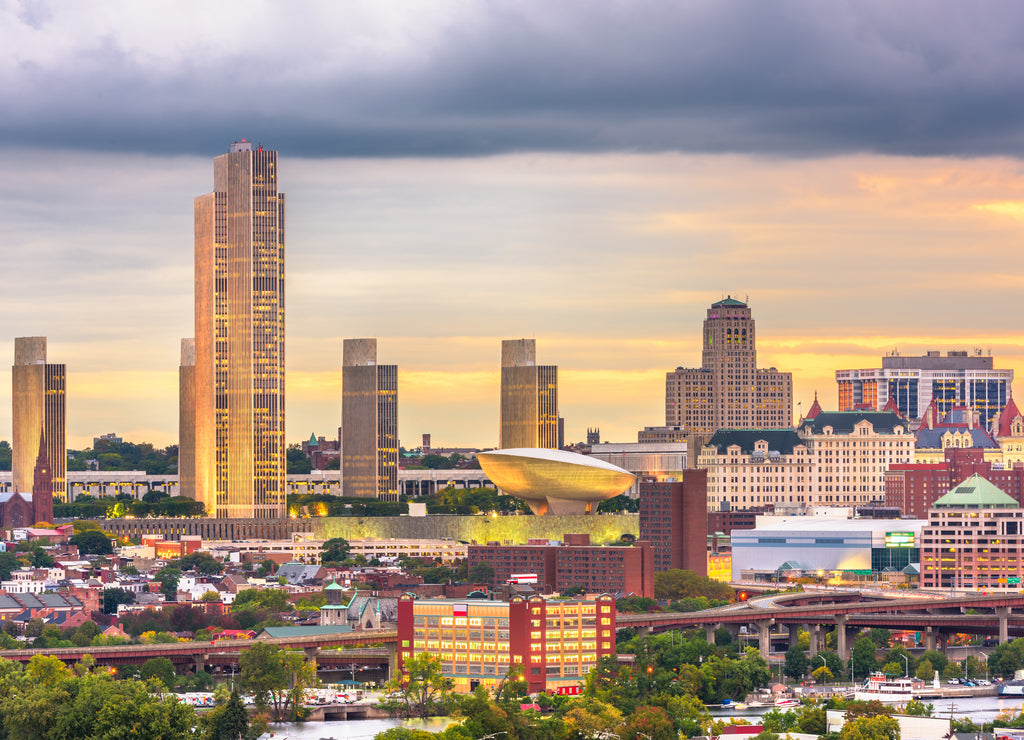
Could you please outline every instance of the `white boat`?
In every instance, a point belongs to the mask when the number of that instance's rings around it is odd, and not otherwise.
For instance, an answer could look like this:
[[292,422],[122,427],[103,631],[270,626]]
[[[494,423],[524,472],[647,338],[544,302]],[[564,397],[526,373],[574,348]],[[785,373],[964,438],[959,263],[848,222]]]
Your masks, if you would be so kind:
[[854,693],[854,698],[859,701],[868,701],[875,700],[895,704],[908,702],[914,698],[914,690],[921,691],[926,687],[923,680],[908,677],[890,678],[881,673],[876,672],[871,675],[860,688],[856,689]]
[[774,704],[775,707],[785,709],[791,708],[799,706],[800,702],[795,699],[778,699]]

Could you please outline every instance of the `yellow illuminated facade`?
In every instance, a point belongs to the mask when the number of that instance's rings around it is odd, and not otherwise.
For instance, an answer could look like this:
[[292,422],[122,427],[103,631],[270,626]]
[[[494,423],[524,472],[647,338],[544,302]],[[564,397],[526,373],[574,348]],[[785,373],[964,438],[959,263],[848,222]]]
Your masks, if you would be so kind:
[[601,501],[619,495],[631,486],[636,478],[632,473],[595,458],[559,450],[539,449],[505,449],[479,453],[477,458],[488,478],[506,494],[524,499],[536,514],[573,514],[594,513]]
[[398,438],[397,365],[377,365],[377,344],[374,338],[346,339],[343,344],[343,366],[341,452],[342,488],[344,496],[376,498],[389,501],[398,501]]
[[527,599],[516,597],[507,602],[471,598],[461,601],[416,599],[407,594],[399,599],[399,657],[403,661],[416,654],[426,652],[441,657],[443,675],[453,680],[457,692],[467,693],[479,686],[495,688],[513,666],[519,669],[531,692],[581,686],[601,656],[615,654],[615,609],[613,597],[605,595],[593,600],[548,601],[538,596]]
[[534,339],[503,340],[502,349],[499,448],[535,448],[558,449],[558,411],[557,366],[536,366],[536,344]]
[[233,143],[228,153],[214,159],[214,192],[198,197],[195,204],[195,367],[195,497],[205,503],[209,514],[221,518],[280,518],[285,516],[285,449],[284,194],[277,190],[277,154],[244,141]]
[[42,434],[52,475],[52,491],[55,501],[67,501],[66,464],[66,365],[47,363],[47,337],[24,337],[15,339],[15,360],[12,369],[12,408],[13,436],[12,483],[14,492],[29,493],[33,492],[33,477]]

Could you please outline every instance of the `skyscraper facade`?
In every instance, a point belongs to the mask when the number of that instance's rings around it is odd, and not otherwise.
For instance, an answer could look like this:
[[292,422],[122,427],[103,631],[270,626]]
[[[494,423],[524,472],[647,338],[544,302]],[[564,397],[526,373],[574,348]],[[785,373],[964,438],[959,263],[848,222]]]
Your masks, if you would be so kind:
[[729,297],[713,304],[708,310],[703,326],[702,366],[698,368],[679,368],[666,374],[666,427],[682,427],[688,435],[706,440],[717,430],[723,428],[784,428],[793,425],[792,396],[792,374],[772,368],[764,369],[757,368],[755,323],[747,304]]
[[50,488],[54,497],[61,501],[66,500],[66,365],[47,363],[47,337],[23,337],[15,339],[15,357],[12,373],[13,458],[12,463],[13,491],[27,493],[34,490],[34,474],[39,457],[41,436],[49,465]]
[[343,351],[341,455],[342,491],[344,496],[375,498],[390,501],[398,501],[398,438],[397,365],[377,365],[377,340],[372,338],[344,339]]
[[278,190],[278,154],[244,141],[232,143],[229,152],[214,159],[214,191],[195,199],[195,497],[206,505],[208,514],[219,518],[277,518],[286,516],[285,461],[285,197]]
[[539,448],[558,449],[558,407],[557,366],[536,366],[536,344],[534,339],[502,340],[499,448]]
[[196,395],[195,372],[195,340],[191,338],[181,339],[181,356],[179,370],[179,432],[178,455],[179,495],[196,499],[195,436]]
[[840,411],[860,409],[882,410],[892,403],[907,419],[920,419],[933,401],[942,414],[948,413],[956,406],[967,406],[978,412],[981,425],[987,427],[1007,403],[1013,379],[1013,369],[995,369],[992,356],[984,356],[979,349],[971,353],[960,351],[950,351],[944,356],[938,351],[929,351],[923,356],[903,356],[896,353],[882,357],[882,368],[836,370]]

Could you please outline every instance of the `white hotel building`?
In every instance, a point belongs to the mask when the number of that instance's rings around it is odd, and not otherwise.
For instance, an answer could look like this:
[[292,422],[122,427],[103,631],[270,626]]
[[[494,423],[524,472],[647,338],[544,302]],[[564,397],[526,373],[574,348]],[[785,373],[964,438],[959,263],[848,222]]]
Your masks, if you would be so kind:
[[884,501],[884,474],[891,464],[913,462],[914,437],[905,421],[892,412],[823,412],[814,409],[797,429],[720,429],[701,450],[697,465],[708,470],[708,510],[774,505],[778,508],[801,508],[809,506],[854,506]]

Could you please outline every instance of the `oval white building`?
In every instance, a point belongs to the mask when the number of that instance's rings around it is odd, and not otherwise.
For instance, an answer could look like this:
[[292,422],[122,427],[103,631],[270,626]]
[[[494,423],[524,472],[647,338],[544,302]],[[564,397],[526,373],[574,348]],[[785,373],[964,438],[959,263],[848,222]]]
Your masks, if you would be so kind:
[[560,450],[537,448],[514,448],[478,453],[477,458],[489,479],[505,493],[524,499],[535,514],[583,514],[596,512],[599,503],[622,493],[635,482],[634,474],[603,461],[587,456]]

